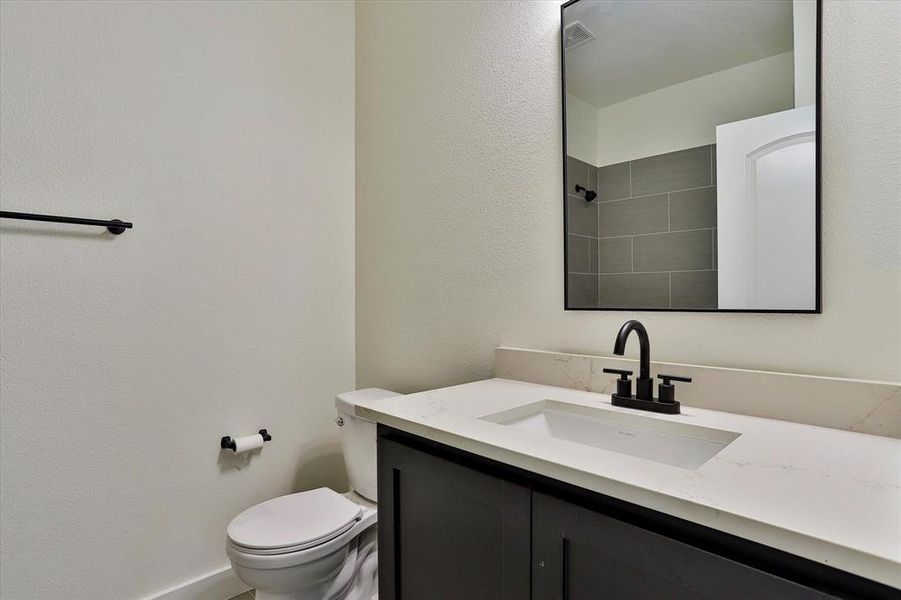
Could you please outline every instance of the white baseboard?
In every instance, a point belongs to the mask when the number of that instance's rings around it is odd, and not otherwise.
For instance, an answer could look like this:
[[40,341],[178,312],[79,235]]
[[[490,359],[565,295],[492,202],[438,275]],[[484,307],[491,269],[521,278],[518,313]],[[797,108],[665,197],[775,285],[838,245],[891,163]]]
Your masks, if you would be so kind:
[[174,587],[150,596],[144,600],[226,600],[251,589],[236,576],[230,566],[228,566],[185,582]]

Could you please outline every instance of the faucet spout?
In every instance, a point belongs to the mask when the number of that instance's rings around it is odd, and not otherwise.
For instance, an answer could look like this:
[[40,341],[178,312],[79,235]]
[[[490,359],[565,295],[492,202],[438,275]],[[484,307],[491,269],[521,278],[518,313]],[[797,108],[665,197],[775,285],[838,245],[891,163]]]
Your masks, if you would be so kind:
[[635,331],[639,338],[640,350],[640,369],[639,376],[636,381],[637,389],[636,397],[645,400],[653,399],[652,388],[652,381],[650,377],[650,343],[647,331],[641,322],[634,320],[628,320],[618,332],[614,348],[614,354],[618,356],[624,355],[626,343],[631,333]]

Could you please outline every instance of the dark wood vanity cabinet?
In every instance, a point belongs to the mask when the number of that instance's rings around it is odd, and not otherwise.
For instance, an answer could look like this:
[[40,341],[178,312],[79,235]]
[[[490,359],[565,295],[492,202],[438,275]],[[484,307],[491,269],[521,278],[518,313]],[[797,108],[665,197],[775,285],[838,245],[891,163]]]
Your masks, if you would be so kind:
[[545,494],[534,493],[532,506],[533,524],[532,545],[533,559],[532,598],[544,600],[560,599],[585,600],[600,598],[667,598],[704,599],[723,598],[752,600],[786,598],[828,598],[833,597],[814,590],[602,514]]
[[378,445],[380,598],[502,600],[521,600],[529,598],[531,503],[530,489],[380,437]]
[[777,550],[547,478],[380,425],[378,446],[379,542],[379,596],[381,600],[457,600],[744,599],[900,598],[899,591]]

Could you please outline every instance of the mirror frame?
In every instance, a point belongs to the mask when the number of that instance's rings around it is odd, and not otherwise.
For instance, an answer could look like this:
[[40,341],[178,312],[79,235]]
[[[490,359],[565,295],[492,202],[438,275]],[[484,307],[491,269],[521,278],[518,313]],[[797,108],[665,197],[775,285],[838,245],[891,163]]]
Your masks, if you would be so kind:
[[568,236],[566,201],[568,188],[566,176],[567,168],[566,110],[565,19],[564,9],[582,0],[569,0],[560,6],[560,41],[562,137],[563,209],[563,235],[564,267],[563,271],[564,295],[564,311],[579,311],[684,312],[717,313],[766,313],[789,314],[822,314],[822,247],[821,212],[822,182],[821,178],[822,156],[822,89],[821,85],[822,63],[822,0],[816,0],[816,51],[815,55],[816,69],[815,89],[816,93],[815,118],[816,130],[815,149],[816,153],[815,168],[815,309],[755,309],[661,308],[607,308],[571,307],[569,301],[567,240]]

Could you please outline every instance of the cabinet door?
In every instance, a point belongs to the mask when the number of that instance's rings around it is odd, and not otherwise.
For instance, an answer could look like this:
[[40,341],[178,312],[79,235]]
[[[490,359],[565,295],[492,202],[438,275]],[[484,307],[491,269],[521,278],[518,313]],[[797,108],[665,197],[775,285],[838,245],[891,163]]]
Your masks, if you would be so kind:
[[533,600],[667,599],[819,599],[831,597],[797,584],[672,539],[535,491],[533,495]]
[[378,444],[379,550],[379,596],[381,600],[430,600],[449,599],[472,600],[527,600],[530,595],[530,490],[381,437]]

